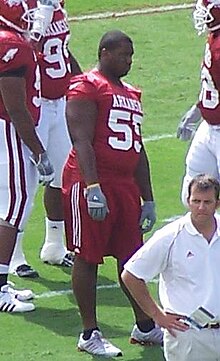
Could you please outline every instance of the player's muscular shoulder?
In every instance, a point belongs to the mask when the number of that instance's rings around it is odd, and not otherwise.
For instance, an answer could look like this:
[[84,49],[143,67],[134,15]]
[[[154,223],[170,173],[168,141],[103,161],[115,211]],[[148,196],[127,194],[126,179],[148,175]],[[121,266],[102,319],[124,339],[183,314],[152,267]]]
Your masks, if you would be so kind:
[[27,44],[27,41],[19,34],[15,32],[11,31],[6,31],[8,30],[2,31],[1,29],[0,34],[0,39],[1,45],[6,44]]
[[16,69],[23,67],[26,63],[27,57],[29,56],[30,46],[22,37],[18,36],[17,37],[15,33],[7,32],[0,32],[0,41],[1,45],[0,50],[0,71],[1,73]]
[[90,80],[92,79],[88,79],[87,74],[81,74],[71,78],[69,88],[67,94],[69,99],[75,96],[86,98],[90,98],[90,94],[93,98],[96,92],[96,88],[94,84],[95,83]]
[[31,50],[31,46],[28,42],[28,41],[23,38],[20,34],[8,31],[0,31],[0,40],[1,48],[0,46],[1,55],[6,51],[12,49],[18,49],[17,52],[21,52],[22,51],[26,52],[26,56],[28,55],[27,52]]

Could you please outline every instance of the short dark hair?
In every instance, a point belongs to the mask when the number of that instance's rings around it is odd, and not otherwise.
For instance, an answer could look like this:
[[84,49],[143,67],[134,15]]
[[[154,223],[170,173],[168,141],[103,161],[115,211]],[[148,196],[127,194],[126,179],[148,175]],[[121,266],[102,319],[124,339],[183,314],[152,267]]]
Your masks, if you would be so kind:
[[207,174],[200,174],[196,176],[190,181],[188,188],[188,199],[191,195],[192,187],[194,186],[200,191],[206,191],[214,188],[216,200],[220,199],[219,198],[220,188],[220,184],[218,180],[212,176],[211,176]]
[[102,49],[104,48],[108,50],[113,50],[120,46],[120,43],[124,41],[126,41],[133,45],[133,43],[130,37],[126,34],[119,30],[113,30],[105,33],[102,37],[99,44],[98,51],[98,58],[100,59]]

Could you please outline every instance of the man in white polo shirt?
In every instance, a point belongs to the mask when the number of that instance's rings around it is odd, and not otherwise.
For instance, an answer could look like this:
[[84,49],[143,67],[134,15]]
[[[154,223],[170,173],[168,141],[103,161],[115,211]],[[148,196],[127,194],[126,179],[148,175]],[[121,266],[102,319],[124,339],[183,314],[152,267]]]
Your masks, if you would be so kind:
[[[166,361],[220,361],[220,223],[220,216],[215,213],[220,204],[219,196],[220,184],[215,178],[207,175],[197,175],[189,184],[187,200],[190,212],[159,230],[143,245],[125,265],[122,275],[123,281],[144,312],[153,319],[161,327],[165,328],[164,339],[164,353]],[[159,294],[162,307],[158,305],[149,293],[147,283],[160,273]]]

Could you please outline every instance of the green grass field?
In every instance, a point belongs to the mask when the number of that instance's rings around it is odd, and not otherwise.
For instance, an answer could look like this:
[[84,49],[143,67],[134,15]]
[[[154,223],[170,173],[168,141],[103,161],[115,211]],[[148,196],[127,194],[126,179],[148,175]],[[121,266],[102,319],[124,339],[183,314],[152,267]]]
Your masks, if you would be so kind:
[[[128,33],[134,40],[135,51],[133,67],[126,80],[140,87],[143,91],[143,100],[145,112],[143,135],[146,140],[146,146],[150,159],[158,219],[154,229],[160,227],[166,219],[185,212],[179,197],[181,181],[184,170],[184,159],[188,144],[181,142],[175,138],[176,127],[182,114],[196,99],[199,88],[199,74],[200,62],[203,51],[204,38],[198,38],[194,31],[191,19],[191,10],[180,10],[167,13],[134,16],[101,20],[76,21],[71,24],[72,39],[69,46],[85,70],[96,64],[97,45],[102,34],[109,29],[120,29]],[[25,233],[25,250],[29,263],[39,271],[41,278],[34,280],[23,280],[11,276],[17,287],[30,287],[39,297],[34,301],[37,307],[35,313],[16,315],[0,314],[0,361],[87,361],[92,360],[91,356],[76,351],[76,344],[81,325],[79,314],[72,294],[67,291],[71,289],[70,270],[41,264],[38,256],[44,233],[44,212],[42,204],[42,189],[39,189],[33,212]],[[117,282],[114,260],[110,258],[99,268],[98,313],[101,329],[108,338],[124,351],[123,361],[163,361],[161,348],[145,348],[128,344],[128,339],[133,323],[133,317],[127,301],[118,288],[100,288],[105,285],[113,285]],[[76,0],[74,2],[66,0],[69,15],[87,14],[92,12],[134,9],[134,1],[126,1]],[[153,0],[149,2],[136,0],[135,8],[139,8],[167,4],[166,0]],[[63,291],[67,294],[52,294],[51,291]],[[156,285],[152,284],[152,291],[156,298]],[[179,0],[171,3],[181,4]],[[155,137],[150,142],[148,137]]]
[[[75,0],[74,2],[70,0],[66,0],[65,2],[69,15],[89,14],[89,13],[109,11],[122,11],[134,9],[138,9],[158,6],[170,4],[181,4],[184,3],[181,0],[168,1],[166,0],[148,0],[150,1],[142,0],[121,0],[120,2],[117,0],[106,0],[104,1],[100,0],[96,0],[92,1],[88,0],[80,1],[82,0]],[[192,3],[190,0],[184,1],[184,2],[185,3]]]

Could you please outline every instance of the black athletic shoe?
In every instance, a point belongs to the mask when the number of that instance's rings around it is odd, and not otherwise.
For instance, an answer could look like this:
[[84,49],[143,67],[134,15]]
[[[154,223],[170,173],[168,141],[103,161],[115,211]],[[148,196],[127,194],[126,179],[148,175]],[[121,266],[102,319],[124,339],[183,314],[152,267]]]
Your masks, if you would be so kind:
[[15,271],[14,274],[20,277],[35,278],[39,277],[39,275],[37,271],[33,269],[30,265],[25,264],[21,264],[23,265],[18,266]]

